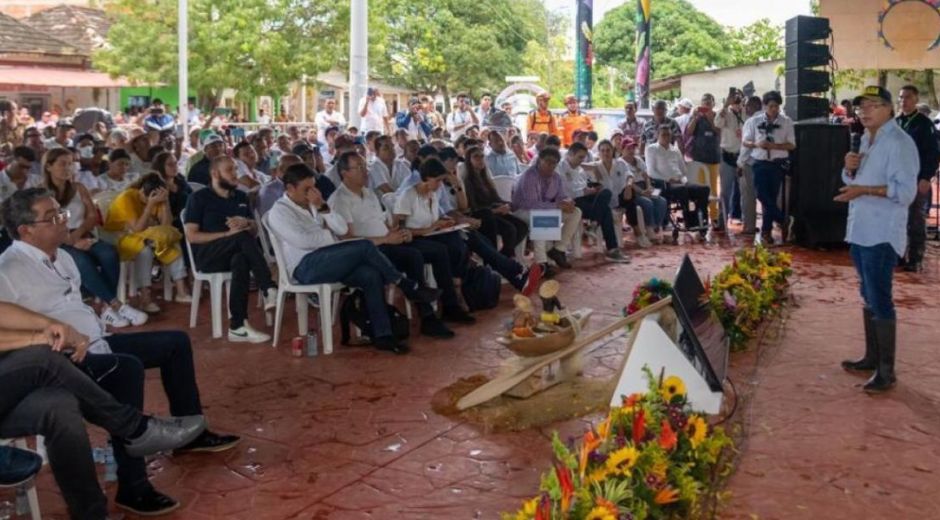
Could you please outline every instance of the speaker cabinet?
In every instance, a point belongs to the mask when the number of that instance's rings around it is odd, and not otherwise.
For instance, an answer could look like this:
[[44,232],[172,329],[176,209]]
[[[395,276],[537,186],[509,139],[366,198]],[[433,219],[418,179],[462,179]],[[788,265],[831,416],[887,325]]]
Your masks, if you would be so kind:
[[787,20],[785,27],[785,44],[788,45],[795,42],[804,41],[811,41],[827,39],[831,33],[830,20],[827,18],[804,16],[798,16]]
[[785,72],[785,91],[786,95],[792,95],[811,94],[825,92],[829,90],[831,85],[829,72],[825,70],[801,69],[792,69]]
[[795,121],[803,121],[811,119],[828,118],[829,112],[829,100],[821,97],[798,95],[793,96],[787,95],[785,99],[784,110],[788,117]]
[[786,46],[786,62],[785,69],[788,70],[802,68],[807,68],[825,66],[829,65],[832,58],[829,46],[824,44],[805,42],[796,42]]
[[801,123],[795,125],[796,148],[791,155],[792,175],[787,211],[793,218],[793,237],[796,242],[809,247],[825,244],[844,244],[848,210],[848,204],[832,201],[843,185],[841,174],[844,164],[844,156],[849,151],[850,139],[848,126],[840,125]]

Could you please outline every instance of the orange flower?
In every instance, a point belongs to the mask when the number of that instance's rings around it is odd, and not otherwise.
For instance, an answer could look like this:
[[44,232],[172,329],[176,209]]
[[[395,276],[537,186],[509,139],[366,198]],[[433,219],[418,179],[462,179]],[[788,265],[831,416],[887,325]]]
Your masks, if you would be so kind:
[[654,499],[654,503],[661,505],[669,504],[678,501],[679,495],[677,491],[671,488],[667,487],[658,491]]
[[562,464],[556,461],[555,466],[556,474],[561,492],[561,505],[562,513],[566,515],[571,503],[571,499],[574,493],[574,486],[571,477],[570,470]]
[[598,496],[595,500],[596,505],[605,509],[613,515],[618,515],[619,513],[618,507],[612,502],[602,497]]
[[623,398],[623,407],[629,411],[638,403],[642,400],[643,394],[638,393],[634,393],[629,396]]
[[598,424],[597,430],[599,438],[602,442],[606,440],[609,436],[611,429],[612,416],[608,415],[605,420]]
[[634,444],[638,446],[645,436],[645,415],[644,410],[640,409],[635,415],[633,424],[632,435]]
[[590,454],[603,442],[593,430],[589,430],[584,435],[579,454],[579,474],[583,480]]
[[659,440],[659,443],[662,448],[668,451],[674,449],[678,440],[677,434],[672,429],[667,419],[662,422],[662,429]]

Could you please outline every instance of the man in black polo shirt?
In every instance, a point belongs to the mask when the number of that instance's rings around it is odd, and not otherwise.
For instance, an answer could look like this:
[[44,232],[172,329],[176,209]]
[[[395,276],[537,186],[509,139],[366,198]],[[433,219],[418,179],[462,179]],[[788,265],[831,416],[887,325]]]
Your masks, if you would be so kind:
[[187,204],[184,222],[186,235],[193,248],[194,261],[198,270],[204,272],[233,272],[229,297],[230,325],[228,336],[229,341],[258,343],[270,340],[268,335],[252,328],[247,320],[249,276],[253,274],[259,288],[263,292],[266,312],[276,306],[276,288],[259,244],[255,238],[259,226],[252,219],[246,194],[237,190],[237,175],[234,161],[225,155],[214,159],[210,167],[211,180],[209,186],[192,194]]
[[203,138],[203,157],[191,167],[187,176],[187,181],[198,183],[207,186],[210,184],[210,167],[212,160],[223,155],[225,151],[225,146],[224,141],[221,136],[213,132]]
[[920,163],[917,195],[910,207],[908,219],[908,250],[904,265],[905,271],[916,272],[920,270],[926,246],[926,218],[930,196],[931,181],[937,172],[940,153],[933,125],[929,118],[918,111],[919,91],[914,85],[905,85],[899,92],[900,112],[896,119],[897,123],[914,140],[917,147]]

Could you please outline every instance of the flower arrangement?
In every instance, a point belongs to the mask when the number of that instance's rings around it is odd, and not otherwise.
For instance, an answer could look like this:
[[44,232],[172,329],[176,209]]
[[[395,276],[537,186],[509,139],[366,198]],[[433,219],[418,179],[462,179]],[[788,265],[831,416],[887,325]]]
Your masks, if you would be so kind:
[[727,266],[713,279],[706,283],[706,296],[728,335],[732,350],[738,351],[744,349],[767,312],[777,309],[788,285],[788,278],[792,273],[790,255],[782,252],[772,252],[759,245],[752,249],[742,249],[736,253],[733,263]]
[[694,412],[687,402],[685,384],[679,377],[671,376],[657,380],[646,368],[649,390],[645,393],[625,396],[621,407],[612,408],[607,417],[584,435],[578,447],[569,447],[555,435],[552,442],[555,455],[554,469],[542,475],[539,495],[526,502],[518,512],[503,515],[503,520],[637,520],[695,516],[717,497],[717,482],[730,464],[723,455],[732,447],[732,442],[722,429],[710,427],[702,416]]
[[667,297],[672,295],[672,286],[668,281],[653,278],[648,281],[636,287],[633,293],[631,302],[622,310],[623,316],[628,316],[642,309]]

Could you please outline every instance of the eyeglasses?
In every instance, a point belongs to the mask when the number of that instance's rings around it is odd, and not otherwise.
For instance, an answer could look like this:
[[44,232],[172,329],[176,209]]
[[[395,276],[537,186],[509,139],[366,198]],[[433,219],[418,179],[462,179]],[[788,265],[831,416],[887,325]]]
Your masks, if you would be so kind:
[[48,219],[37,220],[27,223],[29,225],[44,223],[51,223],[55,225],[59,225],[63,224],[67,222],[71,215],[69,210],[64,210],[60,209],[54,216]]

